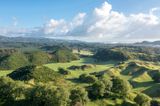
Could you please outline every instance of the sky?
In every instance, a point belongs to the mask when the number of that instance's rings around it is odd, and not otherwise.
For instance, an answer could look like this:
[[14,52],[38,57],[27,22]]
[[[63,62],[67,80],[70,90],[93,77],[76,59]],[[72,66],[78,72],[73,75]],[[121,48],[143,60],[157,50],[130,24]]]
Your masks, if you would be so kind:
[[155,40],[160,40],[160,0],[0,0],[0,35],[13,37],[17,36],[34,37],[45,37],[50,38],[78,40],[93,42],[134,42],[146,40],[152,41]]

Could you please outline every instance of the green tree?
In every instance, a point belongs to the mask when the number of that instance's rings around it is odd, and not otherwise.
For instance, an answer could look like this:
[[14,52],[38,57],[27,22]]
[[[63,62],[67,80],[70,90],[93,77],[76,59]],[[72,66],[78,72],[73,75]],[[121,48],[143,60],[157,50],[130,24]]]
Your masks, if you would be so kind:
[[104,96],[107,97],[110,95],[112,87],[113,86],[112,81],[111,81],[108,79],[103,78],[102,80],[101,78],[101,80],[105,86],[105,92]]
[[78,87],[76,88],[71,90],[71,95],[70,96],[71,102],[71,106],[75,106],[79,104],[79,105],[84,106],[86,104],[89,99],[88,98],[88,94],[84,88]]
[[151,106],[160,106],[160,100],[154,99],[151,101]]
[[64,89],[63,87],[59,87],[50,85],[39,85],[37,86],[31,90],[30,95],[28,95],[28,99],[31,103],[34,106],[67,106],[69,102],[69,94],[68,90]]
[[152,78],[156,83],[159,83],[160,81],[160,72],[159,71],[155,73]]
[[130,91],[131,87],[130,83],[129,82],[119,78],[120,77],[114,77],[112,80],[113,85],[112,88],[112,92],[116,94],[117,95],[118,94],[120,96],[126,96],[126,94]]
[[138,94],[135,98],[134,101],[141,106],[150,106],[150,100],[151,100],[149,96],[146,95],[141,93],[142,94]]
[[12,104],[16,101],[22,98],[23,97],[24,97],[25,92],[23,84],[20,82],[14,81],[11,79],[7,77],[4,77],[0,78],[0,101],[1,105],[3,104],[7,105],[11,105]]
[[103,82],[99,81],[98,81],[94,83],[89,87],[89,97],[92,99],[97,99],[103,97],[105,93],[105,86]]
[[98,80],[95,76],[86,74],[82,74],[79,76],[79,80],[82,82],[87,83],[93,83],[97,81]]

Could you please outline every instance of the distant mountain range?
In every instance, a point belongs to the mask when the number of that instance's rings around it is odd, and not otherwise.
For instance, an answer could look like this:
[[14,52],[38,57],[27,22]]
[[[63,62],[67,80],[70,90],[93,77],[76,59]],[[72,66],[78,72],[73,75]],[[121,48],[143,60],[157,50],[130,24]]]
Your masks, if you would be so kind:
[[[73,43],[88,43],[86,42],[75,40],[71,40],[57,39],[48,38],[40,37],[7,37],[0,35],[0,42],[24,42],[28,43],[26,42],[30,43],[29,42],[33,43],[31,42],[36,43],[54,43],[52,42],[57,43],[63,43],[65,42],[70,43],[68,42]],[[150,41],[142,41],[144,42],[135,43],[131,45],[140,46],[156,46],[160,47],[160,41],[148,42]],[[98,44],[100,44],[99,42]]]
[[134,43],[137,45],[144,46],[149,46],[160,47],[160,41],[155,41],[151,42],[147,41],[143,41],[143,42],[138,43]]

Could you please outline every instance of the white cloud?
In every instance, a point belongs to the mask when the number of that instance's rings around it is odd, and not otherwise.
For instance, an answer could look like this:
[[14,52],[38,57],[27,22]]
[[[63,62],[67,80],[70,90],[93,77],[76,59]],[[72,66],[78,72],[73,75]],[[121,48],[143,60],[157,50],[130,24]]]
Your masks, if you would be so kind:
[[[77,14],[71,21],[66,21],[63,19],[58,20],[52,19],[50,20],[45,24],[41,27],[36,30],[33,30],[29,31],[31,37],[32,36],[36,35],[50,37],[60,37],[65,39],[68,38],[81,40],[92,41],[98,41],[102,42],[113,41],[115,42],[126,41],[130,42],[131,41],[141,40],[160,39],[160,17],[154,13],[160,9],[158,8],[153,8],[146,13],[142,13],[126,15],[123,13],[116,11],[112,10],[112,5],[107,2],[104,2],[100,7],[96,7],[91,14],[81,13]],[[4,31],[0,31],[1,32],[5,32],[5,29]]]

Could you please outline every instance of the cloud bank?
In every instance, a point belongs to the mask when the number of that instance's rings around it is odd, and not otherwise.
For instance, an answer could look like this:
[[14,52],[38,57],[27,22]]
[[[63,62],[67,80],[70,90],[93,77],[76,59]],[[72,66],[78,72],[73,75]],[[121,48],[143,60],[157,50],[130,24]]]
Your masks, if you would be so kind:
[[89,14],[83,13],[79,13],[70,21],[69,22],[63,19],[58,20],[52,19],[51,19],[43,25],[41,27],[29,29],[12,29],[0,28],[0,32],[4,35],[12,35],[17,36],[21,35],[26,36],[38,36],[55,38],[70,39],[83,40],[87,41],[104,42],[130,42],[146,40],[159,40],[160,38],[160,17],[155,12],[160,10],[157,8],[153,8],[148,11],[148,13],[142,13],[125,15],[125,14],[120,12],[112,10],[112,5],[107,2],[104,2],[101,6],[96,8]]

